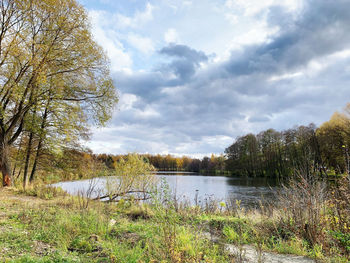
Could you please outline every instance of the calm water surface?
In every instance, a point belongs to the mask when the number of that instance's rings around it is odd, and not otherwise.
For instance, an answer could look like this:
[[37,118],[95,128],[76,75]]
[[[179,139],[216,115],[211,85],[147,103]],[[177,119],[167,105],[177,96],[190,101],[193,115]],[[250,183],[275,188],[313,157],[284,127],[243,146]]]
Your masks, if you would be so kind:
[[[274,180],[263,178],[254,178],[234,177],[203,175],[191,173],[173,172],[158,172],[157,175],[160,179],[164,178],[172,191],[180,200],[183,200],[194,204],[197,195],[199,201],[203,203],[207,199],[214,199],[218,201],[224,201],[231,199],[241,200],[243,206],[257,206],[260,201],[274,201],[274,194],[278,186],[277,182]],[[54,184],[54,186],[58,186],[67,192],[74,195],[80,191],[85,191],[89,188],[90,180],[80,180],[78,181],[71,181]],[[96,189],[95,194],[104,192],[106,182],[106,178],[94,178],[94,184]]]

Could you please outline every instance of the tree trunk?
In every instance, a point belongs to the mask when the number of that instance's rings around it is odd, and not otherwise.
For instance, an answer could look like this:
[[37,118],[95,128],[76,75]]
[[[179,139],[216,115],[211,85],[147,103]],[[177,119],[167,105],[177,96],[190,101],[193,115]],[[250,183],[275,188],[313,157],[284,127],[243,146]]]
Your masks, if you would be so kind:
[[33,136],[33,132],[30,132],[29,140],[28,142],[28,146],[26,154],[25,167],[24,167],[23,184],[23,188],[25,189],[28,183],[28,170],[30,158],[32,146]]
[[40,140],[38,144],[36,154],[33,165],[29,180],[31,184],[32,180],[33,181],[36,170],[37,164],[40,154],[42,142],[42,138],[40,138]]
[[39,136],[39,140],[35,157],[31,173],[29,180],[31,184],[32,180],[33,181],[36,170],[37,165],[40,154],[41,149],[44,138],[44,136],[43,131],[46,125],[46,120],[48,115],[49,107],[51,100],[52,99],[49,99],[46,105],[44,113],[42,119],[41,128]]
[[2,142],[1,144],[0,155],[0,162],[1,170],[3,178],[3,186],[11,186],[12,184],[11,168],[10,164],[9,155],[9,150],[6,142]]
[[20,139],[20,141],[18,145],[18,149],[17,151],[16,158],[14,166],[12,170],[12,177],[14,181],[19,177],[19,176],[20,175],[16,176],[16,170],[18,163],[18,159],[17,159],[20,153],[22,146],[23,134]]

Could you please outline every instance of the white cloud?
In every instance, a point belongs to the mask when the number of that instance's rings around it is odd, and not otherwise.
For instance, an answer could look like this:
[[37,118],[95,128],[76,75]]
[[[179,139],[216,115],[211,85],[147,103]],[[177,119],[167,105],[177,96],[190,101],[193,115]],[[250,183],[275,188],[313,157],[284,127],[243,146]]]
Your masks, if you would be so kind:
[[236,37],[231,43],[231,48],[234,48],[235,46],[240,48],[247,45],[264,43],[268,41],[271,36],[275,34],[278,30],[278,28],[272,28],[268,27],[265,23],[258,23],[260,24],[256,24],[256,27]]
[[125,93],[120,95],[119,106],[119,108],[121,111],[128,110],[132,109],[134,103],[137,102],[138,99],[136,95],[127,93]]
[[308,77],[313,77],[325,70],[329,67],[336,64],[341,62],[346,59],[350,58],[350,49],[345,49],[347,50],[338,51],[332,54],[326,56],[313,59],[310,61],[308,63],[305,67],[302,74],[303,74]]
[[230,58],[233,51],[238,51],[243,50],[245,46],[265,43],[269,41],[271,37],[272,37],[279,31],[279,27],[269,27],[265,21],[256,21],[245,31],[239,33],[234,37],[230,41],[229,39],[223,48],[223,52],[218,54],[214,59],[214,62],[221,62],[226,60]]
[[239,18],[239,16],[231,13],[226,13],[225,16],[226,20],[230,22],[231,25],[235,25],[238,24]]
[[253,16],[260,12],[264,10],[267,10],[267,8],[274,5],[278,5],[282,6],[286,8],[290,11],[296,11],[296,10],[301,8],[302,6],[303,1],[301,0],[282,0],[284,1],[276,0],[249,0],[251,1],[243,0],[227,0],[225,3],[225,7],[233,10],[237,10],[241,12],[246,16]]
[[149,3],[147,3],[144,11],[140,12],[141,11],[138,11],[131,17],[120,14],[116,14],[117,26],[120,27],[130,27],[134,28],[144,24],[152,20],[153,18],[153,14],[154,6]]
[[166,87],[162,88],[161,93],[168,94],[166,95],[171,95],[175,96],[176,94],[180,94],[186,90],[188,88],[185,86],[176,86],[174,87]]
[[128,41],[130,45],[131,45],[138,50],[147,55],[149,55],[154,52],[154,48],[152,40],[149,38],[140,36],[134,33],[129,33],[127,39]]
[[[232,142],[234,137],[250,132],[255,133],[267,128],[282,129],[312,122],[319,124],[338,107],[343,106],[349,96],[348,84],[350,51],[344,49],[349,47],[350,41],[346,34],[349,23],[346,17],[346,6],[324,10],[314,7],[319,5],[332,6],[331,2],[313,0],[311,7],[300,12],[301,0],[226,0],[226,7],[210,0],[195,0],[187,4],[182,0],[167,0],[155,1],[140,8],[140,1],[124,1],[102,0],[111,2],[104,12],[92,11],[94,37],[107,51],[112,61],[112,70],[124,72],[113,73],[120,94],[119,111],[115,114],[111,124],[114,128],[96,131],[91,146],[95,151],[120,153],[130,151],[197,155],[222,152]],[[178,78],[178,73],[172,69],[188,66],[183,59],[170,58],[157,53],[148,54],[172,42],[180,43],[198,51],[203,51],[209,58],[207,63],[198,67],[192,77],[186,80]],[[274,5],[281,6],[283,10],[278,8],[268,9]],[[284,17],[283,11],[292,12]],[[323,30],[330,24],[331,30]],[[170,4],[175,6],[176,12],[171,8]],[[337,11],[333,16],[326,16]]]
[[167,6],[171,8],[174,14],[178,13],[177,12],[182,10],[188,8],[192,7],[193,3],[193,1],[191,0],[163,0],[163,1]]
[[143,119],[146,119],[153,118],[161,116],[159,112],[157,112],[154,108],[149,105],[148,105],[142,110],[137,109],[136,112],[136,117]]
[[92,30],[93,36],[96,42],[103,47],[111,61],[111,67],[112,71],[127,70],[131,68],[133,63],[131,58],[127,51],[125,51],[123,44],[119,41],[114,31],[106,30],[105,28],[107,23],[106,18],[106,13],[103,11],[90,11],[89,15],[92,22]]
[[165,32],[164,37],[165,42],[170,43],[175,43],[179,42],[179,36],[177,30],[173,28],[170,28]]
[[[346,49],[346,50],[336,52],[332,54],[326,56],[313,59],[307,63],[303,69],[303,71],[291,72],[279,75],[271,76],[268,80],[272,82],[277,81],[297,78],[304,77],[309,78],[317,76],[320,72],[325,70],[332,65],[339,63],[343,60],[350,58],[350,49]],[[303,87],[304,91],[305,87]]]
[[275,76],[271,76],[273,77],[269,78],[269,81],[277,81],[285,79],[290,79],[302,76],[304,74],[301,72],[294,72],[296,73],[291,73]]
[[193,2],[188,0],[184,0],[183,3],[184,6],[190,6],[194,3]]

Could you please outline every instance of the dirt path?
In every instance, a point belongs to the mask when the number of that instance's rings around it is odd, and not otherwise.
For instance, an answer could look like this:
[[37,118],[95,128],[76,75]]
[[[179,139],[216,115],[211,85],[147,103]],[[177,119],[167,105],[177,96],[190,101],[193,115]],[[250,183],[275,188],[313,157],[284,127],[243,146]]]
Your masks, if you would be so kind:
[[216,243],[220,243],[225,249],[231,255],[238,259],[237,263],[238,262],[245,263],[315,263],[316,261],[312,259],[303,256],[299,256],[287,254],[279,254],[271,252],[262,251],[262,253],[258,253],[257,249],[253,246],[249,245],[244,245],[241,249],[237,246],[230,244],[221,243],[219,236],[211,234],[207,232],[201,234],[206,238]]
[[300,256],[273,253],[269,252],[262,252],[260,256],[256,249],[253,246],[245,245],[240,250],[237,246],[226,244],[225,249],[232,255],[239,258],[241,254],[242,262],[247,263],[259,263],[257,262],[266,263],[313,263],[317,261],[306,257]]
[[24,202],[37,202],[41,199],[36,198],[31,196],[21,195],[16,194],[16,189],[12,188],[8,188],[0,187],[0,200],[16,200]]
[[[16,194],[16,190],[17,189],[0,187],[0,202],[2,203],[10,201],[11,205],[14,203],[23,204],[26,206],[30,205],[31,206],[43,203],[43,200],[40,199],[35,197],[23,195]],[[8,211],[2,211],[0,208],[0,220],[4,218],[7,218],[8,214]],[[19,204],[18,207],[12,206],[11,211],[13,212],[18,210],[20,206]]]
[[17,203],[21,203],[27,206],[35,206],[49,202],[46,200],[44,200],[37,197],[25,195],[17,192],[19,191],[13,188],[8,188],[0,187],[0,202],[7,201],[11,201]]

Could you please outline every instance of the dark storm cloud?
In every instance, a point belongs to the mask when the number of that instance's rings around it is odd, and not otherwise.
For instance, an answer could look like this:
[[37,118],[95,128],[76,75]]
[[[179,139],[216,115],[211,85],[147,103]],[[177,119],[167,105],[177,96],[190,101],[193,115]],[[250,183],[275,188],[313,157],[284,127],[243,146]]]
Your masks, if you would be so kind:
[[[299,15],[299,19],[288,22],[282,18],[282,24],[277,24],[281,15],[280,7],[276,8],[270,8],[268,21],[273,25],[280,25],[280,34],[270,42],[262,45],[249,46],[239,58],[231,57],[230,61],[226,63],[225,67],[230,76],[261,74],[273,74],[295,69],[303,66],[312,59],[317,58],[348,47],[350,40],[350,34],[348,34],[350,27],[350,17],[349,13],[350,1],[345,1],[313,0],[307,2],[304,11]],[[285,13],[283,17],[289,17]]]
[[[132,93],[141,97],[148,102],[162,98],[165,96],[161,93],[161,89],[165,87],[172,87],[185,84],[195,73],[201,62],[206,62],[208,59],[204,52],[194,50],[187,46],[171,44],[170,45],[161,49],[159,53],[163,55],[166,55],[175,59],[168,63],[160,66],[153,72],[146,72],[130,74],[123,72],[116,73],[114,77],[117,81],[116,84],[122,92],[128,93]],[[176,77],[171,76],[172,72]]]
[[146,100],[151,101],[156,99],[162,95],[160,92],[161,87],[171,80],[159,72],[134,73],[132,74],[121,72],[114,74],[114,79],[116,79],[116,86],[124,93],[131,93],[140,96]]
[[[198,152],[223,152],[222,144],[195,144],[210,136],[229,136],[234,137],[249,132],[254,132],[271,127],[277,129],[284,129],[297,124],[306,124],[310,122],[320,123],[326,120],[334,110],[342,106],[350,97],[350,90],[348,86],[350,78],[350,61],[341,57],[320,69],[307,73],[310,62],[320,60],[321,68],[326,61],[326,57],[350,47],[350,1],[313,0],[305,2],[305,8],[295,17],[278,7],[269,8],[267,21],[272,26],[279,25],[280,31],[265,44],[245,46],[240,53],[236,51],[227,61],[220,63],[210,63],[206,54],[184,45],[171,44],[158,51],[161,55],[169,57],[169,62],[160,66],[152,72],[127,74],[119,73],[115,77],[117,85],[122,92],[138,95],[138,101],[134,103],[133,108],[123,112],[114,119],[116,125],[130,125],[138,123],[144,126],[126,130],[119,131],[121,137],[135,137],[147,141],[147,147],[139,146],[144,150],[152,144],[167,146],[170,152],[179,152],[182,144],[197,145]],[[147,111],[148,105],[159,115],[140,118],[139,112]],[[205,69],[200,67],[201,63],[208,63]],[[148,131],[147,135],[142,131],[140,136],[139,128]],[[293,76],[293,72],[300,72],[298,76]],[[282,77],[290,72],[292,76]],[[140,139],[134,144],[140,145]]]
[[208,58],[203,51],[197,51],[185,45],[171,44],[170,45],[161,49],[159,53],[162,54],[166,54],[166,55],[185,59],[197,64],[202,61],[207,61]]
[[195,72],[201,62],[206,62],[208,59],[204,52],[194,50],[187,46],[183,45],[170,44],[170,45],[161,49],[159,53],[165,55],[176,58],[169,64],[164,66],[163,68],[171,71],[182,80],[187,80],[194,75]]

